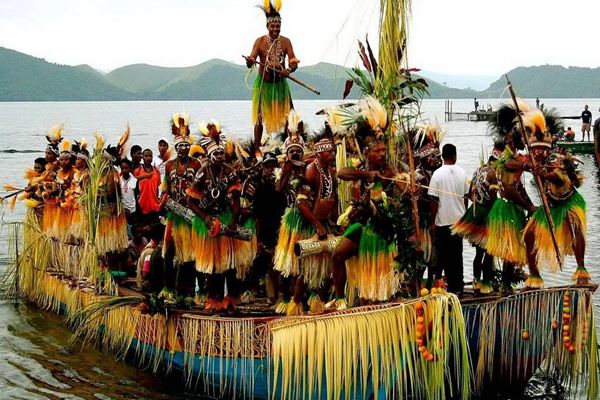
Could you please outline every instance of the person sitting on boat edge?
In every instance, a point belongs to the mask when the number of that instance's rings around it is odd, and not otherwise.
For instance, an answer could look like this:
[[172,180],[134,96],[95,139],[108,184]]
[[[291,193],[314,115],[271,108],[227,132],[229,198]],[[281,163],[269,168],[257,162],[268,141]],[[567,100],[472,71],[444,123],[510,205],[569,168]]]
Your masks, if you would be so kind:
[[523,232],[523,239],[526,244],[528,264],[531,275],[536,280],[527,288],[541,288],[545,285],[540,273],[540,268],[551,272],[558,272],[566,255],[575,255],[578,267],[571,278],[579,285],[589,284],[590,276],[584,265],[586,238],[586,203],[577,190],[584,179],[577,169],[578,160],[568,154],[564,154],[551,148],[552,128],[557,128],[557,122],[552,120],[550,115],[544,115],[538,110],[523,115],[524,125],[528,134],[532,153],[538,164],[533,173],[541,178],[544,191],[547,197],[553,224],[554,235],[560,254],[560,261],[553,242],[552,233],[543,207],[539,207],[531,216]]
[[564,134],[565,138],[565,141],[572,142],[575,140],[575,132],[570,128],[572,127],[568,127]]
[[[268,0],[264,0],[264,5],[259,7],[265,12],[268,34],[260,37],[255,40],[250,56],[246,58],[246,66],[251,69],[258,60],[258,74],[254,83],[252,98],[252,122],[254,126],[254,140],[255,154],[260,155],[260,148],[262,141],[263,126],[267,134],[279,131],[284,127],[289,112],[293,107],[291,95],[286,77],[297,69],[299,61],[295,56],[290,39],[280,35],[281,23],[280,9],[275,6]],[[289,65],[286,69],[286,58]],[[282,3],[277,0],[276,5]]]

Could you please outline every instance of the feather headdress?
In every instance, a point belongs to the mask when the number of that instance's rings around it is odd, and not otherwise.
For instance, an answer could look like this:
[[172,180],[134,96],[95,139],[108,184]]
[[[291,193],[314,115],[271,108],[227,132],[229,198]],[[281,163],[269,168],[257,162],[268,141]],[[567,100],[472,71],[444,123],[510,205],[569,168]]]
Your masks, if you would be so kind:
[[439,124],[437,123],[424,123],[416,125],[416,131],[413,142],[414,146],[414,156],[417,158],[424,158],[433,155],[440,155],[439,147],[444,137],[445,133]]
[[125,158],[129,148],[130,139],[130,135],[131,131],[129,125],[128,125],[126,129],[122,134],[119,139],[116,147],[117,149],[117,155],[119,159]]
[[536,109],[523,114],[523,124],[529,139],[529,142],[532,147],[551,147],[552,145],[554,136],[557,135],[562,128],[562,124],[555,114],[554,110],[548,110],[546,113]]
[[179,144],[184,142],[190,144],[189,113],[185,112],[177,113],[172,115],[171,124],[171,132],[174,138],[174,142],[175,148]]
[[305,137],[304,123],[300,117],[293,108],[288,114],[288,118],[286,122],[285,129],[286,137],[283,144],[283,153],[287,152],[291,147],[298,147],[304,150],[305,144],[304,135]]
[[62,136],[63,124],[57,124],[52,127],[49,132],[46,136],[48,143],[47,149],[58,155],[59,151],[58,146],[62,140]]
[[65,153],[69,155],[69,156],[73,156],[72,148],[72,144],[71,143],[68,139],[65,139],[61,142],[60,147],[61,151],[60,152],[61,154]]
[[274,4],[269,0],[263,0],[263,5],[257,6],[262,9],[265,14],[267,20],[267,24],[273,22],[281,22],[281,17],[279,13],[282,5],[282,0],[275,0]]

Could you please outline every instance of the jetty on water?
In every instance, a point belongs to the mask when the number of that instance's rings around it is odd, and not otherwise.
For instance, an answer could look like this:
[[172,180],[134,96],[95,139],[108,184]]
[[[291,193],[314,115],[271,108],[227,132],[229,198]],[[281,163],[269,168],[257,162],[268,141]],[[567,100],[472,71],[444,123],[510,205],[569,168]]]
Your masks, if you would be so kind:
[[465,112],[455,112],[453,109],[453,102],[449,100],[445,100],[444,122],[448,122],[452,121],[456,119],[460,120],[475,121],[473,122],[484,121],[488,121],[494,119],[496,115],[496,111],[484,111],[484,110]]

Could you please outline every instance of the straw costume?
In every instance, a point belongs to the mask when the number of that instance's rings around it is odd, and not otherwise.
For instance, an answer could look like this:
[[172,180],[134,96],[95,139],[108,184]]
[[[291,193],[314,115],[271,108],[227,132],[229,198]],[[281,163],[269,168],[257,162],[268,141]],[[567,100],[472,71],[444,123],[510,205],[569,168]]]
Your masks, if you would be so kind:
[[[293,108],[291,94],[286,77],[297,69],[299,61],[295,56],[290,39],[279,35],[281,23],[281,17],[279,13],[281,6],[281,0],[277,0],[273,6],[269,0],[265,0],[260,8],[264,11],[269,33],[256,39],[250,55],[247,59],[247,65],[250,69],[255,63],[257,59],[260,63],[257,76],[254,83],[252,97],[252,121],[254,125],[254,141],[255,149],[259,149],[261,144],[263,127],[267,134],[280,131],[284,128],[289,111]],[[288,65],[286,68],[286,57]]]
[[[521,181],[522,172],[529,168],[526,157],[518,154],[517,150],[525,149],[516,122],[517,114],[513,107],[505,105],[498,110],[497,119],[489,124],[492,130],[498,139],[506,142],[506,148],[498,160],[493,163],[496,172],[499,188],[499,196],[494,202],[488,215],[486,249],[489,254],[513,265],[523,265],[527,264],[525,247],[521,237],[521,233],[525,226],[526,219],[525,210],[533,210],[533,205],[527,194]],[[526,105],[520,105],[520,109],[526,111]]]
[[58,189],[55,180],[56,174],[58,170],[58,158],[60,154],[59,145],[62,140],[62,126],[58,125],[53,127],[46,137],[48,144],[46,150],[46,157],[47,163],[43,172],[39,179],[41,187],[41,196],[44,203],[44,207],[42,219],[42,230],[49,236],[55,221],[58,216],[59,208]]
[[471,182],[470,192],[471,204],[467,209],[463,217],[452,226],[452,233],[463,237],[476,248],[476,254],[473,262],[474,276],[473,288],[477,292],[487,294],[494,290],[491,283],[493,264],[493,257],[485,251],[486,242],[489,235],[488,228],[488,215],[497,197],[498,186],[495,169],[492,164],[500,157],[502,150],[495,148],[487,162],[479,167],[474,173]]
[[[577,170],[578,161],[569,154],[564,154],[555,149],[551,149],[553,133],[557,130],[557,123],[552,120],[554,115],[535,110],[524,115],[524,123],[532,149],[532,153],[540,165],[540,171],[536,171],[542,179],[543,188],[547,198],[554,227],[554,232],[561,258],[561,265],[565,255],[575,255],[578,266],[572,278],[579,284],[588,284],[590,277],[584,265],[586,222],[585,201],[576,188],[581,185],[583,178]],[[532,275],[537,277],[527,287],[538,288],[543,286],[543,280],[539,274],[540,270],[555,272],[559,271],[559,265],[548,222],[543,207],[539,207],[532,215],[525,228],[523,235],[527,248],[529,267]]]
[[[423,124],[418,126],[413,143],[414,156],[416,164],[415,168],[416,182],[422,185],[428,186],[434,171],[441,166],[441,157],[440,144],[444,138],[444,133],[439,125],[435,124]],[[421,195],[418,200],[419,219],[421,230],[421,249],[423,252],[423,258],[426,263],[430,264],[432,260],[433,250],[433,242],[429,228],[431,225],[430,221],[431,213],[430,197],[426,195]]]
[[[314,147],[316,156],[314,161],[307,166],[303,182],[297,195],[296,206],[302,220],[304,231],[312,233],[309,239],[315,241],[332,240],[336,232],[337,208],[337,194],[335,166],[335,145],[331,137],[331,132],[327,127],[321,139],[317,138]],[[324,309],[324,303],[320,296],[325,296],[324,292],[319,294],[317,290],[322,289],[331,276],[332,264],[332,259],[330,251],[324,251],[319,253],[306,256],[299,260],[295,259],[291,266],[298,266],[298,271],[288,271],[298,277],[295,287],[293,298],[287,310],[287,315],[295,315],[302,314],[303,309],[301,301],[306,286],[312,291],[308,302],[311,313],[316,314],[322,313]]]
[[363,164],[357,168],[344,168],[338,172],[338,178],[356,182],[353,193],[353,204],[338,220],[338,225],[347,226],[342,240],[333,254],[334,262],[333,278],[337,297],[325,306],[329,309],[343,309],[347,307],[344,288],[347,275],[347,291],[351,294],[357,293],[360,298],[375,301],[387,301],[397,292],[400,282],[400,275],[395,267],[394,258],[397,254],[397,232],[393,217],[399,210],[394,208],[394,183],[381,177],[393,178],[398,174],[387,165],[386,152],[385,131],[388,125],[387,114],[382,105],[372,97],[366,97],[351,109],[341,111],[348,116],[347,120],[353,127],[354,134],[365,160]]
[[130,135],[129,126],[122,135],[115,147],[109,145],[102,151],[102,155],[106,163],[103,173],[99,176],[99,190],[98,195],[100,199],[100,205],[98,213],[95,236],[95,240],[96,250],[99,256],[117,253],[127,249],[128,245],[127,224],[124,211],[121,206],[120,195],[119,175],[115,167],[126,154]]
[[[227,228],[235,226],[239,217],[240,207],[240,193],[241,187],[236,172],[225,161],[225,145],[220,141],[212,140],[205,143],[205,151],[207,158],[203,159],[191,188],[187,190],[188,205],[195,213],[192,224],[192,241],[195,252],[195,266],[197,271],[207,275],[208,291],[208,298],[205,308],[212,311],[216,311],[235,307],[238,288],[235,281],[235,267],[236,253],[241,250],[239,242],[221,233]],[[228,295],[224,297],[225,274],[228,274]]]
[[316,232],[313,225],[305,219],[298,208],[297,199],[301,192],[309,192],[305,186],[305,173],[306,165],[302,160],[304,156],[305,143],[301,133],[303,123],[299,118],[295,118],[295,112],[291,112],[287,126],[288,136],[282,146],[287,158],[283,165],[280,179],[277,184],[277,188],[285,196],[286,209],[281,220],[274,257],[274,270],[279,272],[281,276],[281,286],[283,294],[283,299],[276,308],[277,313],[286,313],[291,300],[290,286],[294,283],[292,278],[297,277],[300,272],[299,260],[294,254],[294,246],[297,241],[307,239],[313,236]]
[[[196,250],[193,242],[192,228],[189,222],[181,215],[169,210],[165,216],[166,226],[162,251],[165,269],[165,287],[160,295],[171,301],[173,300],[172,288],[176,285],[177,291],[190,297],[194,295],[195,287],[194,270],[193,266],[196,255]],[[165,166],[164,194],[161,203],[163,204],[169,199],[181,205],[187,205],[187,192],[192,185],[196,173],[200,167],[200,162],[196,159],[189,157],[189,153],[193,139],[190,135],[189,122],[189,114],[182,112],[174,114],[171,119],[171,132],[173,136],[174,147],[177,153],[177,158],[168,160]],[[178,278],[175,284],[176,269]]]

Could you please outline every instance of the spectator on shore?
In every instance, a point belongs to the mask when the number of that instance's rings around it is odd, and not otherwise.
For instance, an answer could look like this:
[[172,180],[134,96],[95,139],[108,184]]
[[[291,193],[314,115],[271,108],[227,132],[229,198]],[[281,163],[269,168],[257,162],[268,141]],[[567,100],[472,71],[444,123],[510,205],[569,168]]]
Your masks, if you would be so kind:
[[121,199],[129,227],[133,226],[137,221],[136,215],[137,207],[136,208],[137,200],[137,195],[138,191],[137,180],[131,173],[131,161],[127,159],[123,159],[120,163],[120,167],[121,171],[119,175],[119,180],[121,191]]
[[478,98],[474,98],[474,104],[475,112],[478,112],[479,104],[478,100],[476,99]]
[[581,141],[583,142],[585,139],[585,135],[587,131],[587,140],[590,141],[590,133],[591,127],[592,115],[591,111],[588,110],[588,105],[584,105],[584,110],[581,115],[582,125],[582,137]]
[[142,160],[142,150],[141,146],[137,145],[133,145],[130,150],[130,153],[132,165],[131,171],[135,171],[141,164]]
[[540,99],[536,97],[536,108],[539,109],[540,107]]
[[461,236],[451,234],[451,226],[459,220],[465,213],[467,202],[465,195],[470,191],[465,171],[460,167],[456,165],[457,154],[455,145],[445,144],[442,149],[443,165],[434,172],[429,184],[430,188],[428,193],[432,198],[431,220],[433,221],[431,228],[437,254],[434,277],[437,282],[442,278],[442,271],[445,271],[448,290],[458,295],[462,295],[464,285],[463,276],[463,245]]
[[146,225],[154,224],[158,219],[158,213],[160,209],[159,194],[159,188],[161,184],[160,172],[153,164],[153,154],[151,149],[145,149],[143,152],[143,164],[134,171],[134,176],[138,179],[139,193],[138,207],[140,220]]

